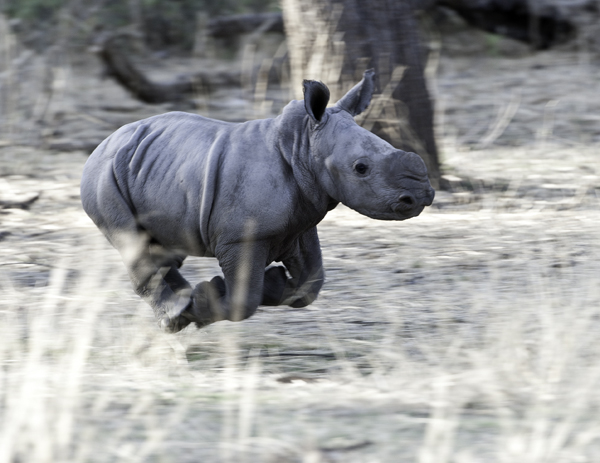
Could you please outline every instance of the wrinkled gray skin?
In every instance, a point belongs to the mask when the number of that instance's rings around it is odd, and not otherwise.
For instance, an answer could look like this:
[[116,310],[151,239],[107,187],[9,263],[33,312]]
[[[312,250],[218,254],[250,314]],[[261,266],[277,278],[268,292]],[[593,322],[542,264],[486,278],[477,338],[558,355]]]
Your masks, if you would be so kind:
[[[434,198],[423,161],[417,154],[400,151],[356,124],[353,118],[368,106],[373,90],[373,71],[366,71],[363,80],[328,110],[329,90],[320,82],[304,81],[304,101],[291,101],[277,118],[235,124],[218,121],[187,113],[173,112],[126,125],[107,138],[91,155],[85,166],[81,184],[81,196],[84,209],[122,256],[135,290],[153,309],[159,324],[166,332],[177,332],[193,321],[200,327],[221,320],[241,320],[252,316],[259,305],[286,305],[302,308],[315,300],[325,278],[316,226],[339,201],[364,215],[381,220],[402,220],[417,216]],[[217,257],[224,276],[200,283],[193,289],[178,271],[187,255]],[[267,266],[280,261],[284,266]]]

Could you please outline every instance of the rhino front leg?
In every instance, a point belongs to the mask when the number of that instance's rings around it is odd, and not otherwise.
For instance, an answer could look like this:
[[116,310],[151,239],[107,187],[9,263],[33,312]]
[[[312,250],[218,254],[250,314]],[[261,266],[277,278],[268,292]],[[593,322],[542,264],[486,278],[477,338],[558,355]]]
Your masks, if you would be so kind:
[[264,243],[246,242],[221,247],[216,253],[225,278],[215,277],[209,282],[205,281],[195,287],[192,294],[192,304],[183,315],[188,316],[196,323],[199,328],[220,320],[240,321],[250,317],[254,314],[262,299],[263,292],[264,270],[268,253],[268,246]]
[[320,246],[316,226],[299,237],[296,244],[296,251],[290,256],[282,261],[292,278],[288,278],[284,268],[279,265],[266,269],[262,304],[271,306],[282,305],[288,305],[295,308],[307,306],[315,300],[324,282],[324,273]]

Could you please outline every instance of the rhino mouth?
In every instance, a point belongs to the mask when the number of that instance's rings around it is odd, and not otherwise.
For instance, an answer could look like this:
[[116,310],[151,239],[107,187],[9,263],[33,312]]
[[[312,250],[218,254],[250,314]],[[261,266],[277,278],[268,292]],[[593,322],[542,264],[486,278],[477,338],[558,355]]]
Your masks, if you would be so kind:
[[393,205],[392,206],[392,210],[396,213],[406,213],[411,211],[417,207],[413,204],[408,204],[404,202],[400,202]]
[[424,209],[425,206],[421,205],[416,205],[409,207],[402,203],[392,205],[392,210],[394,214],[402,220],[418,216]]
[[395,202],[391,206],[392,211],[398,215],[403,216],[406,218],[417,216],[423,211],[426,206],[430,206],[433,202],[434,192],[432,188],[424,195],[416,195],[408,191],[403,191]]
[[395,204],[386,208],[376,211],[372,209],[365,209],[348,206],[350,207],[358,212],[371,218],[379,220],[386,220],[403,221],[418,216],[423,211],[425,206],[421,205],[408,209],[404,206],[399,206]]

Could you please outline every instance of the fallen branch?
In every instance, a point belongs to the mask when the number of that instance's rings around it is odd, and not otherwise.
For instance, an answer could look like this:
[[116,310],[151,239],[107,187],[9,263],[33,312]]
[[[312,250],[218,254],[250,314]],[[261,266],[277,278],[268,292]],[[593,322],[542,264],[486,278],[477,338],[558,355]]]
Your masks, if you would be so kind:
[[153,104],[185,100],[193,92],[193,84],[191,79],[183,79],[179,82],[161,83],[154,83],[145,75],[130,61],[125,50],[126,43],[124,34],[106,36],[100,43],[99,55],[106,66],[109,75],[113,77],[123,86],[132,93],[134,97],[144,102]]
[[186,102],[191,103],[194,93],[201,89],[205,91],[213,91],[219,87],[239,86],[241,81],[241,71],[207,71],[181,76],[173,81],[162,83],[154,82],[137,67],[131,61],[127,52],[127,34],[114,34],[106,37],[99,41],[98,53],[106,67],[107,73],[131,93],[133,97],[141,101],[152,104],[157,104],[169,102]]

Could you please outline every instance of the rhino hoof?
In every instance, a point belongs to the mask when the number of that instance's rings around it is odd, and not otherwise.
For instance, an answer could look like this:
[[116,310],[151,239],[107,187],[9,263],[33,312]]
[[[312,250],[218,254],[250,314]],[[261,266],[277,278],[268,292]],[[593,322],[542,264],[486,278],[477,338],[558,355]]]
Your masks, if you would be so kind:
[[188,326],[192,320],[186,317],[182,315],[172,318],[165,315],[159,322],[159,326],[161,330],[167,333],[171,334],[176,333],[180,331],[184,328]]
[[219,298],[225,296],[226,292],[226,287],[225,282],[223,278],[219,276],[215,276],[210,282],[210,283],[214,288],[217,292]]
[[197,327],[201,328],[214,322],[226,319],[220,312],[220,308],[219,299],[225,295],[226,289],[224,280],[220,277],[215,277],[209,282],[205,281],[198,284],[194,289],[192,293],[192,305],[183,313],[195,322]]
[[266,270],[264,275],[263,296],[261,305],[270,306],[275,306],[280,305],[283,298],[283,294],[286,286],[287,278],[285,268],[281,266],[274,266]]

